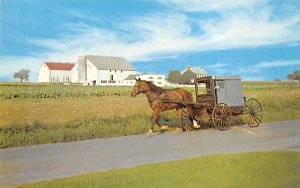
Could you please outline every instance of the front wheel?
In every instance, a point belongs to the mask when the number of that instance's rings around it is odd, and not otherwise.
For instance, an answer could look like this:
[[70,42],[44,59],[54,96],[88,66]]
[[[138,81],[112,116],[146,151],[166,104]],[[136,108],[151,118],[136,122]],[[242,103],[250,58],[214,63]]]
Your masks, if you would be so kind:
[[224,103],[218,103],[214,108],[212,113],[212,117],[213,123],[215,127],[222,131],[227,130],[229,125],[231,124],[231,116],[232,114],[230,108]]
[[248,100],[247,100],[244,106],[243,116],[246,123],[251,127],[255,127],[259,126],[262,120],[262,107],[258,100],[252,98]]
[[191,119],[189,114],[186,109],[186,108],[183,109],[182,122],[182,127],[186,130],[184,131],[188,131],[192,130],[192,123],[193,123],[192,119]]

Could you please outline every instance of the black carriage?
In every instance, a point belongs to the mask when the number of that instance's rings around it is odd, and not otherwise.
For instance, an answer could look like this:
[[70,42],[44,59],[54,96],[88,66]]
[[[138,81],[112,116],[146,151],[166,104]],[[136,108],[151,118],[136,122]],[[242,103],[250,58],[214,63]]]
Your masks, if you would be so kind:
[[192,104],[195,116],[198,123],[203,120],[204,112],[210,120],[211,119],[215,127],[221,130],[226,130],[230,124],[232,124],[231,120],[232,116],[236,116],[243,115],[244,121],[251,127],[255,127],[259,126],[262,120],[262,107],[258,100],[251,98],[247,100],[243,95],[242,90],[242,85],[240,76],[207,76],[209,77],[196,78],[194,81],[195,87],[196,101]]

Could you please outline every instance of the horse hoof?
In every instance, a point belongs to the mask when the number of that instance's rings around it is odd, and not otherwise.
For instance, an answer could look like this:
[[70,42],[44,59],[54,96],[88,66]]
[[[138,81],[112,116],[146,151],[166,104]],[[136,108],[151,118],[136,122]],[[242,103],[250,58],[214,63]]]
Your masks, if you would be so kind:
[[167,130],[168,128],[168,126],[161,126],[161,130]]
[[196,122],[198,121],[193,120],[193,127],[197,129],[199,129],[201,126]]
[[177,133],[178,134],[183,132],[184,131],[180,128],[176,128],[175,133]]
[[146,134],[146,137],[152,137],[153,135],[153,130],[150,129]]

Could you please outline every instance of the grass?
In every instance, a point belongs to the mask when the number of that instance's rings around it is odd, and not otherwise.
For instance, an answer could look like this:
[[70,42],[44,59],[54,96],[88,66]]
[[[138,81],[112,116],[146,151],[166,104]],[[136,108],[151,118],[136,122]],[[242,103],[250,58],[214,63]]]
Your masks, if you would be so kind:
[[[149,129],[152,112],[144,95],[132,98],[127,95],[116,96],[106,95],[101,97],[96,97],[90,96],[75,98],[49,98],[43,99],[19,98],[7,100],[0,100],[0,148],[31,145],[35,144],[74,141],[88,139],[137,134],[143,134]],[[300,118],[300,84],[297,82],[248,82],[244,84],[243,94],[248,98],[256,98],[261,102],[263,109],[263,122],[267,122],[291,120]],[[172,127],[177,126],[177,118],[175,110],[162,113],[161,122]],[[114,94],[114,86],[106,89]],[[234,118],[238,124],[244,122],[239,118]],[[123,88],[125,93],[129,88]],[[187,89],[193,92],[193,87]],[[48,87],[48,85],[43,85],[40,87]],[[12,88],[17,86],[8,86]]]
[[128,115],[136,113],[138,109],[142,108],[143,110],[147,109],[148,112],[151,109],[147,108],[147,99],[143,96],[138,97],[133,99],[128,96],[107,96],[99,98],[91,97],[77,98],[76,99],[70,98],[44,99],[24,99],[4,100],[0,101],[0,127],[6,124],[14,124],[20,122],[22,122],[30,124],[36,121],[45,122],[59,123],[77,119],[95,117],[100,117],[107,118],[117,116],[124,117]]
[[287,187],[291,188],[300,186],[300,152],[275,151],[271,152],[256,152],[237,154],[227,154],[206,156],[192,159],[188,159],[168,162],[144,165],[132,168],[111,170],[104,172],[94,173],[73,177],[40,182],[28,185],[21,185],[20,188],[31,188],[53,187],[58,188],[79,187],[128,187],[132,188],[137,187],[170,187],[174,188],[179,187],[244,187],[258,187]]
[[112,118],[104,118],[100,117],[84,118],[72,120],[64,123],[45,123],[37,121],[30,124],[23,123],[13,124],[1,127],[0,128],[0,148],[4,148],[16,146],[25,146],[29,145],[47,143],[66,142],[90,139],[97,138],[101,138],[119,136],[133,135],[140,134],[146,132],[149,128],[149,118],[147,118],[147,114],[144,112],[140,112],[135,114],[127,116],[123,118],[116,116]]

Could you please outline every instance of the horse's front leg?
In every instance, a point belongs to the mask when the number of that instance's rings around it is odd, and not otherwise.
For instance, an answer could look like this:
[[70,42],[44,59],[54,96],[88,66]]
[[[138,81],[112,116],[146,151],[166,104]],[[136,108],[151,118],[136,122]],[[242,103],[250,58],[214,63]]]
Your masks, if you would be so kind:
[[161,126],[158,122],[160,113],[160,109],[155,109],[154,112],[153,118],[154,117],[152,122],[151,123],[150,129],[149,130],[147,134],[145,135],[148,136],[153,136],[154,128],[155,124],[157,124],[160,128]]

